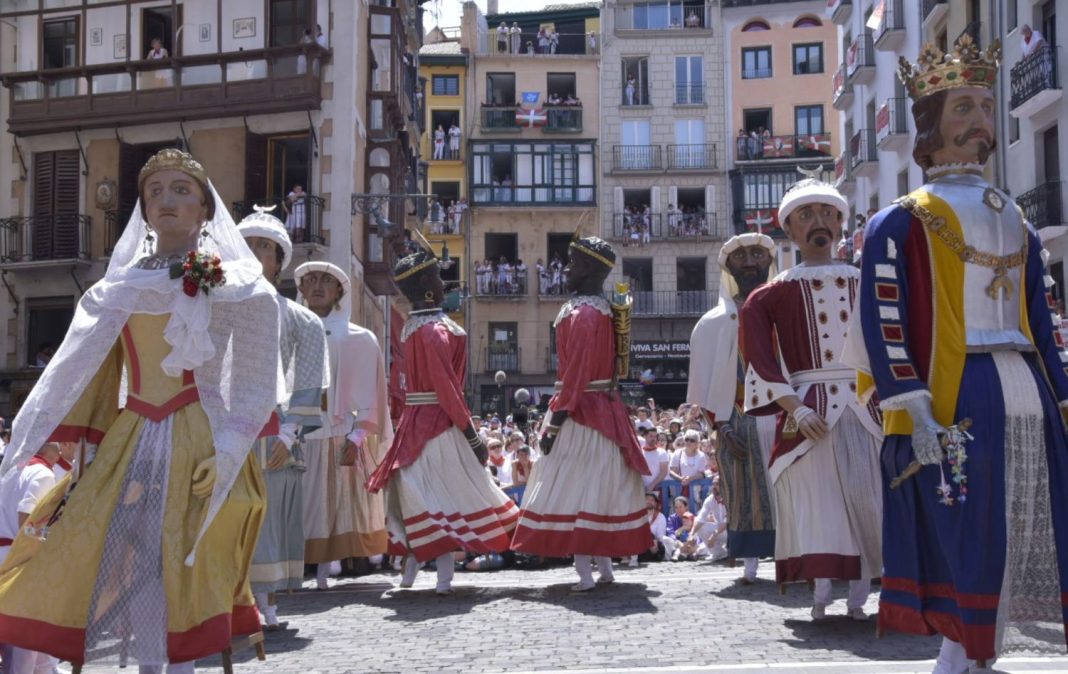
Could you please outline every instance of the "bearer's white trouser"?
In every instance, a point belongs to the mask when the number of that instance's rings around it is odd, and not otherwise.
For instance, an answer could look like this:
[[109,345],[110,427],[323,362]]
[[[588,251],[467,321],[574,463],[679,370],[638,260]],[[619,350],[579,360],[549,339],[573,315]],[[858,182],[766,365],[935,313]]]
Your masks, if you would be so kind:
[[746,558],[742,558],[743,566],[743,574],[746,579],[753,582],[756,579],[759,559],[755,557],[748,557]]
[[[849,591],[847,602],[847,609],[862,608],[865,604],[870,592],[871,578],[862,578],[861,579],[849,581]],[[815,579],[814,604],[826,606],[832,602],[832,581],[828,579]]]
[[139,674],[163,674],[166,670],[166,674],[192,674],[194,671],[194,660],[182,663],[162,665],[143,665],[139,666]]
[[10,663],[5,671],[9,674],[52,674],[59,660],[47,654],[16,647],[9,646],[4,649],[4,663]]

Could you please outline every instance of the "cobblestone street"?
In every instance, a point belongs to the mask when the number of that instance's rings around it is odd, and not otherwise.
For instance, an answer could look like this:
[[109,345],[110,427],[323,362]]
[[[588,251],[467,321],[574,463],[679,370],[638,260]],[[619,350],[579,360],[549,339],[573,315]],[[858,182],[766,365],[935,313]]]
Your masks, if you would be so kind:
[[[564,566],[545,570],[509,570],[486,573],[457,573],[452,597],[437,597],[433,591],[434,572],[421,572],[413,589],[382,594],[398,582],[395,573],[332,580],[329,592],[309,590],[280,598],[279,615],[290,623],[286,631],[267,634],[267,662],[257,662],[251,650],[235,654],[235,672],[253,674],[329,674],[355,672],[515,672],[519,671],[620,672],[817,672],[821,674],[930,672],[940,640],[894,634],[876,640],[874,616],[866,624],[844,618],[845,583],[837,584],[827,619],[817,624],[809,617],[809,594],[803,585],[793,585],[783,597],[772,581],[773,565],[763,562],[758,583],[747,588],[733,584],[741,569],[697,562],[647,564],[638,569],[616,567],[616,583],[579,596],[569,593],[574,571]],[[1054,674],[1068,671],[1068,658],[1013,656],[997,663],[1000,671]],[[199,662],[197,672],[220,672],[219,660]],[[876,611],[877,593],[870,594],[868,613]]]

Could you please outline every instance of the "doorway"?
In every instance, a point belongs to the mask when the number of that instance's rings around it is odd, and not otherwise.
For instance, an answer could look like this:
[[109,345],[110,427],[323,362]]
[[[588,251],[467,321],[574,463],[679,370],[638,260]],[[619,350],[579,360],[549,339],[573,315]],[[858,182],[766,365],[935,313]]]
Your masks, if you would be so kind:
[[182,24],[182,4],[174,7],[166,6],[147,8],[142,8],[141,19],[141,30],[140,53],[132,55],[133,59],[146,58],[151,48],[151,43],[153,39],[159,38],[163,47],[170,56],[176,56],[181,54],[181,41],[175,42],[175,33]]
[[272,137],[268,139],[268,193],[274,202],[280,200],[297,184],[301,185],[305,192],[312,193],[312,189],[309,183],[310,169],[309,134],[303,134]]

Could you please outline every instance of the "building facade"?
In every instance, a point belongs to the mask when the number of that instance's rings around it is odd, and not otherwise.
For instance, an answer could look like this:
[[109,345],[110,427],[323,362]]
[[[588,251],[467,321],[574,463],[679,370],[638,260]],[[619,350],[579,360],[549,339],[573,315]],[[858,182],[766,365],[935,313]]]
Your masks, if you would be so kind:
[[[527,388],[538,402],[551,393],[556,374],[555,343],[552,326],[564,298],[559,283],[552,283],[552,260],[566,260],[568,242],[578,226],[591,233],[597,231],[600,117],[597,52],[589,46],[588,33],[599,34],[599,5],[595,3],[535,12],[499,13],[491,0],[485,16],[472,1],[464,4],[461,44],[469,58],[464,125],[467,203],[471,214],[468,253],[469,383],[475,413],[506,413],[516,388]],[[546,269],[547,278],[538,274],[539,263]]]
[[[356,216],[352,195],[415,184],[419,117],[414,116],[414,68],[405,65],[405,54],[416,53],[421,37],[421,10],[405,0],[364,3],[331,3],[314,0],[207,0],[120,2],[17,0],[4,3],[0,15],[0,75],[6,91],[0,98],[0,157],[0,272],[6,291],[0,298],[2,373],[0,377],[0,410],[7,416],[18,406],[39,373],[38,358],[42,345],[59,346],[81,293],[104,274],[111,251],[135,206],[137,173],[147,158],[163,147],[183,147],[201,162],[237,221],[254,205],[270,203],[297,234],[293,267],[306,260],[330,260],[353,277],[353,320],[374,330],[388,346],[391,314],[387,285],[377,281],[388,261],[365,216]],[[292,267],[283,276],[282,292],[293,295]],[[165,52],[150,52],[152,39],[160,39]],[[402,204],[392,212],[402,223],[407,214]]]
[[689,337],[696,320],[716,303],[719,247],[732,231],[728,211],[727,168],[728,160],[724,48],[725,32],[719,3],[694,0],[643,2],[613,0],[602,7],[601,66],[600,233],[616,247],[618,262],[611,281],[627,281],[634,295],[631,373],[623,382],[624,395],[633,403],[651,397],[667,407],[685,399]]
[[725,62],[729,74],[728,101],[729,119],[728,138],[731,191],[730,223],[735,233],[757,231],[770,234],[779,241],[779,269],[793,266],[795,253],[782,232],[777,209],[786,188],[803,177],[797,170],[820,170],[830,180],[842,140],[838,126],[839,113],[832,103],[832,93],[828,84],[839,60],[837,27],[823,14],[828,4],[820,0],[785,1],[769,3],[750,0],[729,0],[724,2],[723,19],[727,42]]

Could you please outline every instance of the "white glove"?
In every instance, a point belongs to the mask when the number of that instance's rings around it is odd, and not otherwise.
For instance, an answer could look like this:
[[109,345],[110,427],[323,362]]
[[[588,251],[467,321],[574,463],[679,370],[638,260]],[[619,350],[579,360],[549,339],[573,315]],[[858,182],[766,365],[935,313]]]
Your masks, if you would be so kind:
[[366,430],[362,428],[357,428],[346,436],[357,448],[361,448],[368,434]]
[[933,416],[930,396],[920,396],[903,401],[902,406],[908,411],[913,422],[912,445],[914,455],[919,462],[924,465],[937,465],[942,463],[946,456],[941,444],[939,434],[945,433],[947,429],[937,423]]

